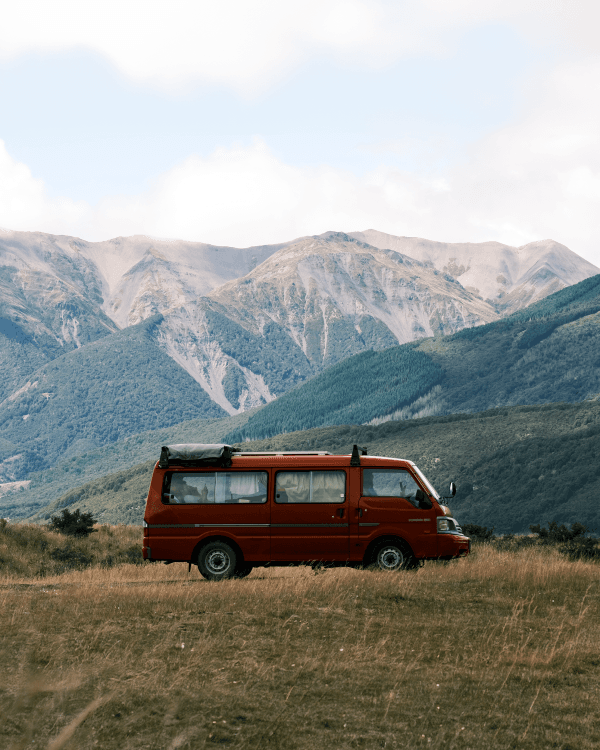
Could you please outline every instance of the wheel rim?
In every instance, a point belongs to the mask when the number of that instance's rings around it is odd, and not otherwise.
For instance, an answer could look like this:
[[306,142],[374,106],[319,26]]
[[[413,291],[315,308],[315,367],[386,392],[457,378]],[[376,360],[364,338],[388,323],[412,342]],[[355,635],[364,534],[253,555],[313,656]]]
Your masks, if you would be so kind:
[[223,550],[213,550],[207,555],[205,563],[206,563],[206,567],[211,574],[219,575],[227,571],[231,562],[228,554]]
[[394,546],[389,546],[381,549],[377,557],[378,566],[383,570],[388,571],[392,571],[400,569],[404,561],[404,557],[400,549]]

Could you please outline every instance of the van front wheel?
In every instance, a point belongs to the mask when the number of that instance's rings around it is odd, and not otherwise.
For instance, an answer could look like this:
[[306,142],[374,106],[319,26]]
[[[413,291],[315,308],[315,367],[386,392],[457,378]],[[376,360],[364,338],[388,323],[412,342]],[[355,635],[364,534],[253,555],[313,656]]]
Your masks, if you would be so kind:
[[416,567],[414,558],[405,551],[402,547],[392,542],[383,544],[376,550],[374,558],[374,563],[377,569],[389,572],[412,569]]
[[198,568],[203,577],[212,581],[224,580],[232,577],[236,574],[237,560],[235,552],[226,542],[216,541],[207,544],[201,549],[198,558]]

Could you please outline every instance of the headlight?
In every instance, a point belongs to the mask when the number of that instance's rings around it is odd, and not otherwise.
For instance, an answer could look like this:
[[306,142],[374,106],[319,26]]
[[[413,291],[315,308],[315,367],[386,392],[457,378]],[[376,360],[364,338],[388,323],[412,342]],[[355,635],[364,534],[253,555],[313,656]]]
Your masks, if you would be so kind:
[[437,522],[437,527],[438,533],[443,532],[441,533],[450,531],[450,524],[447,518],[443,517],[438,517]]
[[447,533],[454,534],[463,535],[463,532],[461,528],[456,519],[443,517],[438,517],[437,522],[437,527],[438,533]]

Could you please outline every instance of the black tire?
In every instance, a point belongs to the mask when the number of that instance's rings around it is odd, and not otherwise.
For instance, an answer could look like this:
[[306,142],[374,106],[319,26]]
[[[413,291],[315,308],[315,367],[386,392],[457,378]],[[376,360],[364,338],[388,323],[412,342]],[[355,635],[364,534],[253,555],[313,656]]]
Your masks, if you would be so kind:
[[238,565],[235,575],[236,578],[244,578],[248,576],[253,570],[253,566],[247,563],[243,563]]
[[215,581],[223,580],[231,578],[235,576],[238,563],[236,554],[233,548],[225,542],[217,541],[213,541],[205,545],[200,551],[198,557],[198,567],[202,576],[208,580]]
[[395,542],[388,542],[382,544],[374,551],[372,563],[376,569],[386,572],[395,572],[401,570],[413,570],[418,568],[418,563],[415,559],[412,554],[407,551],[405,547]]

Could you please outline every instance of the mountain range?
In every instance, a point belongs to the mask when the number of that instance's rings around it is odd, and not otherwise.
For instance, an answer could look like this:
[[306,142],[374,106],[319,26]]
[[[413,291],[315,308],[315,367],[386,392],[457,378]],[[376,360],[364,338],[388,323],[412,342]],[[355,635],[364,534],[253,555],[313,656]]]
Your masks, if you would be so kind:
[[397,237],[374,230],[351,234],[356,238],[379,248],[388,248],[407,255],[423,263],[428,263],[444,273],[449,273],[467,289],[489,301],[497,312],[504,314],[511,313],[541,299],[549,294],[598,272],[592,264],[581,266],[580,259],[564,246],[551,240],[535,241],[519,247],[513,247],[497,242],[473,243],[443,243],[417,238]]
[[479,412],[494,408],[523,404],[544,404],[554,402],[579,402],[600,396],[600,274],[553,294],[505,318],[479,327],[467,328],[448,336],[433,337],[380,351],[366,351],[336,364],[304,384],[291,390],[250,417],[246,424],[225,436],[231,442],[269,438],[282,433],[340,424],[378,424],[388,421],[449,414]]
[[[143,237],[120,238],[100,243],[38,233],[0,231],[0,483],[24,482],[33,471],[45,471],[66,456],[78,455],[144,431],[162,428],[195,418],[218,419],[262,406],[356,354],[367,356],[433,335],[435,342],[447,335],[496,321],[509,313],[597,273],[598,269],[551,239],[516,248],[497,243],[451,244],[391,236],[370,230],[360,233],[332,232],[273,245],[240,249]],[[427,359],[427,375],[421,383],[415,382],[415,356],[423,365],[423,353],[414,349],[409,367],[414,399],[428,397],[445,367]]]

